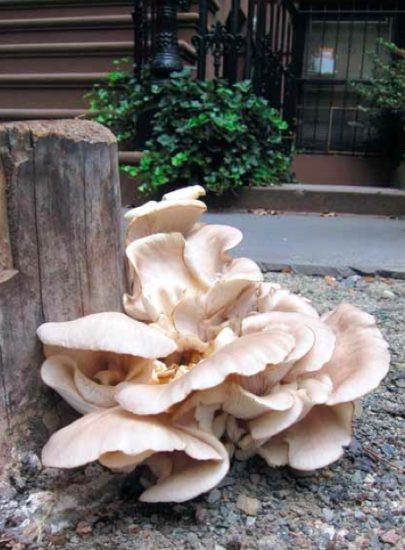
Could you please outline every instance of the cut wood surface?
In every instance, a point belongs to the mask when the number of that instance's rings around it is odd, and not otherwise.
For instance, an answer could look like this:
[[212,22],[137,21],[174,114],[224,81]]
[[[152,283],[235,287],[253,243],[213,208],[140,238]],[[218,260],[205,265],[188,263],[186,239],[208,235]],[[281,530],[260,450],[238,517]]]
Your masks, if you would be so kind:
[[43,418],[50,406],[49,395],[43,387],[38,374],[42,359],[41,347],[36,337],[36,328],[45,321],[64,321],[95,312],[121,310],[121,298],[124,288],[121,217],[121,200],[119,186],[117,147],[114,136],[105,128],[95,122],[76,120],[11,123],[0,125],[0,467],[5,465],[19,445],[42,444],[48,433]]

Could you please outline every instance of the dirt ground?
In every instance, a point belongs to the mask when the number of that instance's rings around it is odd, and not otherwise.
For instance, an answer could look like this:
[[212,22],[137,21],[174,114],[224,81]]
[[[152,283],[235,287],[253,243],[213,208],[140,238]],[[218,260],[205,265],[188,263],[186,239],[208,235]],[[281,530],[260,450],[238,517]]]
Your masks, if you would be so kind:
[[[140,491],[138,474],[130,476],[115,475],[95,464],[72,471],[43,470],[38,456],[31,452],[23,456],[21,470],[17,471],[11,485],[0,485],[0,548],[21,549],[39,548],[139,550],[183,548],[211,550],[357,549],[405,548],[403,527],[404,435],[403,429],[405,372],[405,281],[357,276],[336,280],[332,277],[312,277],[287,273],[268,273],[267,278],[310,298],[321,313],[344,301],[348,301],[375,315],[390,344],[392,363],[391,371],[378,390],[364,399],[362,416],[356,420],[354,438],[344,457],[334,464],[315,473],[304,475],[287,468],[269,469],[261,459],[255,458],[245,462],[235,462],[230,473],[215,490],[190,502],[179,505],[150,505],[139,503],[136,498]],[[253,512],[249,516],[241,508],[244,497],[252,498]]]

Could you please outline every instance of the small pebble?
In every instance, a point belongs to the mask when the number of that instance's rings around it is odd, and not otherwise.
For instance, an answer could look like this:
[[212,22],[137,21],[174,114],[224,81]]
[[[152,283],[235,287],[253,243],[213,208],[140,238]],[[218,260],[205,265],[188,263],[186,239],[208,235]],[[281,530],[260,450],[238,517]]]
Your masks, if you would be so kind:
[[380,540],[385,543],[395,546],[399,541],[401,537],[400,536],[395,529],[390,529],[382,535],[380,536]]
[[200,523],[206,523],[208,518],[208,512],[206,508],[200,505],[197,505],[195,512],[195,517],[197,522]]
[[258,485],[259,484],[261,480],[261,476],[258,474],[251,474],[250,477],[251,480],[254,485]]
[[197,548],[200,546],[200,542],[199,538],[195,533],[191,532],[187,535],[187,540],[192,547]]
[[85,521],[81,521],[77,524],[76,529],[76,533],[80,535],[90,534],[92,531],[93,530],[91,525]]
[[221,498],[221,492],[217,489],[215,489],[209,493],[207,498],[207,502],[211,504],[218,502]]
[[237,507],[248,515],[256,515],[258,512],[260,507],[260,503],[258,499],[249,497],[241,493],[238,497],[236,504]]
[[395,452],[395,448],[393,445],[385,444],[382,447],[382,449],[384,453],[387,457],[391,458],[394,456]]

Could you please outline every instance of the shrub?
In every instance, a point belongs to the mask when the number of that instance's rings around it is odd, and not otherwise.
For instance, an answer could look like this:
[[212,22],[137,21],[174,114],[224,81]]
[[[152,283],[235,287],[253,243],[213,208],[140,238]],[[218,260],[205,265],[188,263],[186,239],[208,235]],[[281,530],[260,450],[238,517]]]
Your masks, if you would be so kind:
[[141,113],[152,108],[154,113],[151,124],[151,138],[147,142],[139,167],[125,165],[121,167],[124,172],[141,180],[140,190],[147,193],[152,192],[166,185],[180,186],[201,183],[210,191],[219,194],[231,189],[238,189],[244,186],[270,185],[288,180],[290,167],[290,156],[283,142],[283,135],[287,129],[287,124],[267,101],[255,95],[248,80],[230,86],[222,80],[204,81],[195,81],[187,70],[172,75],[172,79],[157,85],[146,72],[139,81],[119,68],[108,75],[107,86],[97,86],[88,96],[91,110],[97,112],[96,120],[110,128],[125,147],[134,149],[138,147],[137,122]]
[[386,57],[381,57],[377,54],[373,54],[374,65],[372,77],[366,82],[353,84],[355,90],[359,93],[365,104],[364,108],[371,111],[370,123],[377,129],[383,149],[396,160],[402,160],[404,152],[405,103],[405,50],[399,48],[394,44],[380,39],[379,43],[391,54],[391,59],[387,61]]

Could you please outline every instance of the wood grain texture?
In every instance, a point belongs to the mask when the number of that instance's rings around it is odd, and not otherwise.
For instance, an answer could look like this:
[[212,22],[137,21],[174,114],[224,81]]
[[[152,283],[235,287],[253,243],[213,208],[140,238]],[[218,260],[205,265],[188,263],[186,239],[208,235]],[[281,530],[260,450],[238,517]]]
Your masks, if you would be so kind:
[[60,121],[23,122],[0,125],[0,236],[2,244],[2,262],[0,266],[0,467],[10,461],[11,451],[21,443],[29,445],[30,439],[40,446],[47,434],[41,419],[49,406],[49,395],[44,389],[39,377],[39,369],[42,359],[41,347],[35,335],[36,328],[44,321],[64,321],[95,312],[120,310],[124,283],[121,217],[121,200],[119,188],[117,149],[114,137],[108,130],[93,121]]

